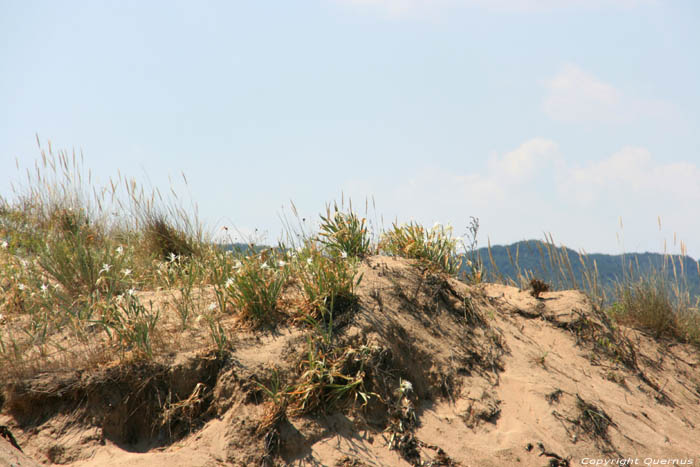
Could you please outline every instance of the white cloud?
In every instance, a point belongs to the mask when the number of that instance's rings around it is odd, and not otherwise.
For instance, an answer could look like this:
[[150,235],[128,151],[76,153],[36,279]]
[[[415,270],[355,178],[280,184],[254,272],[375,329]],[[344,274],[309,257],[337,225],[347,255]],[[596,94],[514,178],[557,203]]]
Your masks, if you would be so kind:
[[621,201],[628,205],[658,206],[666,209],[673,209],[677,206],[685,206],[696,205],[700,200],[700,167],[686,162],[662,164],[656,163],[647,149],[636,147],[625,147],[608,158],[585,166],[567,169],[560,182],[560,191],[564,194],[572,195],[575,201],[582,205],[590,205],[595,202],[607,199]]
[[548,93],[543,103],[543,108],[547,115],[557,121],[582,123],[586,122],[622,123],[645,117],[667,118],[675,114],[672,105],[660,99],[650,99],[625,94],[614,86],[599,79],[595,76],[574,64],[565,64],[554,77],[545,83]]
[[[586,235],[597,236],[601,227],[610,227],[619,216],[624,220],[624,228],[621,234],[621,251],[661,251],[665,239],[670,240],[672,232],[677,232],[683,238],[698,238],[700,234],[700,219],[692,214],[692,209],[700,203],[700,166],[687,162],[662,162],[643,147],[626,147],[604,159],[577,167],[566,168],[559,173],[558,192],[562,204],[582,218],[587,218],[591,224]],[[664,227],[670,226],[670,232],[660,233],[654,228],[657,215],[663,219]],[[690,254],[696,257],[700,254],[700,243],[688,244]],[[579,241],[585,246],[586,238]]]
[[[542,232],[552,232],[557,240],[576,249],[583,248],[590,252],[600,251],[617,253],[623,250],[616,242],[617,218],[622,217],[625,224],[625,250],[630,251],[662,250],[663,242],[656,226],[657,215],[662,217],[664,226],[680,234],[681,238],[700,238],[700,218],[692,214],[691,208],[700,204],[700,165],[687,162],[673,162],[661,160],[644,147],[626,147],[597,161],[577,164],[563,154],[556,142],[543,138],[532,138],[510,151],[492,156],[480,170],[464,172],[435,167],[425,167],[404,178],[390,176],[347,183],[344,192],[356,199],[371,195],[375,196],[379,210],[388,216],[386,226],[397,216],[399,221],[412,219],[431,225],[436,221],[453,224],[457,229],[463,228],[470,214],[479,217],[482,222],[481,244],[485,243],[487,235],[495,243],[507,243],[527,238],[542,238]],[[690,244],[688,249],[692,255],[700,255],[700,244]]]
[[[413,216],[420,217],[421,212],[444,218],[464,209],[464,203],[482,209],[498,209],[511,205],[514,198],[520,198],[522,193],[539,191],[534,186],[543,182],[531,183],[546,173],[547,183],[554,183],[550,171],[562,164],[558,146],[555,142],[544,138],[534,138],[523,143],[511,152],[491,155],[484,170],[478,172],[460,173],[436,167],[423,167],[410,178],[398,183],[390,183],[384,180],[354,180],[345,184],[343,191],[356,198],[370,194],[375,195],[378,201],[383,200],[388,201],[399,216]],[[376,192],[377,187],[382,187],[380,192]]]
[[502,180],[506,177],[512,181],[521,181],[529,179],[537,170],[550,165],[557,165],[560,161],[558,146],[555,142],[542,138],[534,138],[522,144],[516,149],[507,153],[501,157],[497,156],[490,159],[489,164],[491,171],[490,177],[496,177]]
[[486,204],[490,205],[494,203],[509,202],[513,195],[529,182],[541,174],[561,164],[558,146],[554,141],[543,138],[534,138],[523,143],[515,149],[502,155],[495,154],[490,157],[486,169],[482,172],[462,174],[435,168],[424,169],[419,176],[410,183],[410,187],[401,197],[411,196],[421,192],[422,187],[428,186],[435,187],[432,191],[438,195],[439,199],[447,199],[472,200],[476,204]]
[[552,119],[564,121],[584,121],[606,119],[620,119],[621,93],[612,86],[601,81],[589,73],[569,63],[546,84],[549,91],[544,103],[544,110]]

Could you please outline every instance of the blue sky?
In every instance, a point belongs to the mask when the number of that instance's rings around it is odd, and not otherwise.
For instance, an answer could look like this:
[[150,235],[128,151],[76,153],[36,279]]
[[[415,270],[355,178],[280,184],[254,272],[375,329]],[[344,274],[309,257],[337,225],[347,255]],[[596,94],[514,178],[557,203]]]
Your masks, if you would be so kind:
[[198,205],[201,218],[215,231],[225,225],[246,232],[267,232],[267,241],[275,241],[281,230],[280,214],[293,201],[302,215],[315,220],[327,202],[350,196],[357,208],[372,195],[386,226],[393,220],[449,223],[462,235],[470,216],[481,218],[480,242],[505,243],[552,233],[556,241],[587,252],[662,251],[664,239],[672,252],[674,232],[696,259],[700,254],[700,4],[694,1],[587,0],[357,0],[198,2],[116,1],[46,2],[0,0],[0,194],[11,197],[10,183],[20,178],[14,163],[30,168],[39,155],[34,134],[62,149],[80,148],[98,181],[120,172],[165,190],[182,171],[188,176],[189,190],[175,182],[175,190]]

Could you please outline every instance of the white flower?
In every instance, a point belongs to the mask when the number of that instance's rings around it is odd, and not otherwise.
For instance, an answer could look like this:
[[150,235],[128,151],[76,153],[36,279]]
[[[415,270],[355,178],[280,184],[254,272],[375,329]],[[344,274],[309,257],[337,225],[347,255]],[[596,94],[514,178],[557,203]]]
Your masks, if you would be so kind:
[[287,262],[286,262],[282,260],[278,261],[278,263],[279,267],[283,267],[287,265]]
[[171,252],[169,256],[169,260],[171,263],[176,261],[177,257],[178,258],[176,254],[173,252]]
[[267,262],[266,262],[261,265],[262,270],[263,269],[267,269],[270,268],[270,267]]
[[412,391],[413,387],[411,382],[407,380],[402,380],[400,384],[400,391],[404,394],[408,392]]
[[345,251],[342,251],[341,254],[341,258],[347,258],[348,255],[347,254]]
[[43,293],[47,293],[46,292],[48,288],[46,284],[42,284],[41,286],[41,290]]
[[215,311],[217,307],[217,304],[213,302],[209,304],[207,309],[211,312]]
[[135,292],[136,291],[132,288],[131,288],[127,290],[127,293],[129,296],[133,296]]
[[122,246],[118,246],[116,249],[116,252],[118,256],[121,256],[123,254],[124,250]]
[[104,272],[106,273],[110,271],[111,267],[111,265],[104,263],[102,268],[99,272],[99,274],[103,273]]
[[236,260],[233,267],[235,268],[233,269],[240,269],[242,266],[242,262],[238,260]]
[[131,269],[126,268],[122,270],[122,274],[126,277],[130,275],[131,275],[132,271]]
[[308,265],[311,265],[312,263],[312,258],[307,258],[306,262],[307,262]]
[[18,288],[20,291],[24,291],[26,287],[23,283],[19,283],[21,284],[18,284]]
[[4,249],[7,249],[8,248],[8,244],[7,241],[2,241],[2,243],[0,243],[0,247]]
[[228,278],[224,284],[225,288],[229,288],[230,287],[234,284],[234,280],[232,278]]

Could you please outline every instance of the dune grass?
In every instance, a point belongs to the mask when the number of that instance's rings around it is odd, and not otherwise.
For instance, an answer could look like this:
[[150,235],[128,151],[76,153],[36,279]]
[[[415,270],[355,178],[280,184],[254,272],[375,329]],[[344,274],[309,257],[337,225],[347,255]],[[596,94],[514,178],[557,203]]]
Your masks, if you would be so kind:
[[[700,297],[693,297],[688,290],[687,274],[700,273],[700,265],[697,271],[687,271],[684,266],[685,246],[681,243],[681,255],[665,254],[661,268],[642,267],[638,262],[623,258],[623,274],[615,279],[611,287],[604,287],[598,272],[597,264],[583,252],[579,252],[577,259],[580,264],[581,273],[577,278],[570,258],[563,245],[558,247],[550,234],[545,237],[544,246],[538,245],[540,256],[540,267],[537,271],[521,268],[518,262],[519,252],[506,249],[510,261],[517,271],[517,276],[514,280],[501,275],[495,262],[489,245],[489,258],[494,274],[490,279],[528,289],[536,296],[545,291],[543,287],[550,287],[554,290],[576,289],[584,292],[598,309],[602,310],[616,323],[635,328],[649,333],[657,338],[668,338],[700,347]],[[545,275],[553,278],[553,284],[546,284],[538,278]]]
[[452,227],[436,224],[433,228],[428,229],[417,223],[411,222],[401,225],[394,223],[391,229],[383,233],[380,241],[379,248],[381,252],[392,255],[415,259],[423,262],[432,268],[443,271],[449,274],[458,274],[464,257],[457,254],[458,240],[452,236]]
[[[355,291],[362,279],[356,274],[363,258],[378,253],[414,259],[435,272],[458,275],[472,284],[484,280],[482,260],[475,253],[479,222],[472,217],[468,226],[469,245],[453,235],[452,228],[438,224],[429,229],[414,221],[379,231],[349,206],[328,205],[315,231],[300,221],[300,233],[288,231],[289,242],[275,247],[230,251],[210,239],[193,209],[185,209],[178,198],[163,198],[157,189],[149,193],[134,181],[119,177],[98,187],[76,153],[53,152],[49,145],[33,171],[28,172],[26,185],[16,188],[14,199],[0,201],[0,374],[7,377],[25,375],[51,365],[62,368],[80,367],[111,359],[152,359],[167,352],[183,333],[199,330],[208,336],[216,352],[223,357],[235,344],[230,319],[250,328],[274,327],[281,323],[304,323],[315,335],[331,326],[335,317],[356,303]],[[683,264],[670,255],[667,268],[652,277],[630,264],[629,273],[619,279],[612,291],[601,287],[596,265],[582,253],[578,257],[584,271],[582,278],[576,277],[569,256],[560,252],[550,235],[541,251],[542,269],[556,273],[553,289],[576,288],[583,291],[616,322],[645,330],[657,337],[671,338],[700,345],[700,314],[683,284]],[[343,360],[343,349],[316,344],[305,367],[311,380],[324,381],[325,376],[316,376],[317,364]],[[160,304],[143,299],[145,292],[160,291],[169,297],[178,319],[175,327],[166,323]],[[517,251],[510,256],[519,273],[515,284],[527,289],[539,272],[520,270]],[[361,391],[362,385],[349,374],[346,382]]]

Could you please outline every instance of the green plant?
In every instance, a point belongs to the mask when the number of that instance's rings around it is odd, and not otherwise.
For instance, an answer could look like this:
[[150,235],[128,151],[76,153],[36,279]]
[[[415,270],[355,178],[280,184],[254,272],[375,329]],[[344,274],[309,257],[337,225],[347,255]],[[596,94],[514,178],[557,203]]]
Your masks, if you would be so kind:
[[137,356],[151,358],[153,354],[153,340],[160,314],[158,310],[153,310],[152,304],[147,308],[141,304],[137,297],[131,294],[126,294],[111,315],[104,317],[98,321],[111,339],[116,338],[119,348],[122,352],[131,350],[135,352]]
[[638,326],[653,333],[654,337],[658,338],[663,336],[684,339],[682,327],[682,320],[683,310],[678,309],[672,298],[668,289],[661,278],[652,278],[640,279],[634,283],[617,285],[617,294],[618,301],[609,308],[610,315],[618,322],[625,324]]
[[339,211],[336,204],[332,213],[329,206],[327,207],[325,216],[321,215],[321,220],[319,238],[320,242],[333,254],[359,258],[363,258],[370,254],[370,237],[367,230],[365,218],[359,218],[354,212],[350,211],[346,213]]
[[216,348],[217,354],[222,359],[231,345],[229,337],[220,320],[209,314],[205,316],[208,325],[210,337]]
[[308,350],[306,358],[300,363],[300,376],[299,381],[289,393],[291,398],[290,407],[294,413],[303,414],[320,410],[324,411],[349,404],[356,404],[359,398],[365,405],[373,394],[365,388],[366,368],[370,362],[372,355],[371,350],[367,347],[356,349],[349,347],[342,349],[326,345],[321,341],[309,337],[307,340]]
[[414,221],[400,226],[394,223],[390,230],[384,233],[380,242],[380,250],[392,255],[421,260],[433,267],[451,274],[456,274],[459,270],[463,259],[456,254],[457,239],[452,238],[452,228],[437,224],[430,231]]
[[538,365],[545,369],[547,368],[546,363],[546,357],[548,356],[549,352],[550,351],[546,351],[537,356],[538,357],[533,357],[533,362]]
[[279,254],[272,250],[268,250],[259,254],[246,257],[236,261],[233,274],[223,284],[227,297],[227,302],[231,303],[235,311],[242,319],[250,321],[258,325],[269,322],[277,307],[277,302],[287,278],[286,262],[280,258]]
[[163,260],[170,260],[176,257],[188,258],[194,256],[198,249],[198,241],[185,231],[176,227],[164,214],[150,212],[144,215],[144,226],[143,230],[145,246],[154,256]]
[[483,272],[484,268],[482,260],[477,251],[477,247],[478,243],[477,239],[479,228],[479,219],[472,216],[469,223],[467,233],[465,234],[469,239],[469,244],[464,247],[465,262],[469,270],[466,274],[466,281],[473,284],[481,283],[483,279]]
[[294,268],[293,273],[301,285],[305,301],[303,307],[304,315],[327,320],[330,313],[334,310],[339,313],[351,306],[357,301],[353,289],[361,283],[362,275],[356,278],[357,264],[353,259],[330,256],[324,254],[311,242],[307,242],[306,248],[301,249],[295,257],[293,262]]
[[275,405],[280,405],[284,403],[290,386],[283,384],[283,379],[280,375],[279,371],[276,367],[272,372],[269,385],[265,385],[260,382],[256,382],[258,386]]
[[[177,270],[177,273],[170,273],[169,283],[170,287],[176,286],[178,293],[172,293],[172,300],[181,322],[181,329],[184,330],[188,328],[192,316],[197,310],[197,303],[194,299],[193,294],[195,284],[203,282],[203,275],[204,273],[202,265],[192,258],[183,264],[175,262],[168,264],[167,271]],[[177,276],[177,280],[173,276]]]

